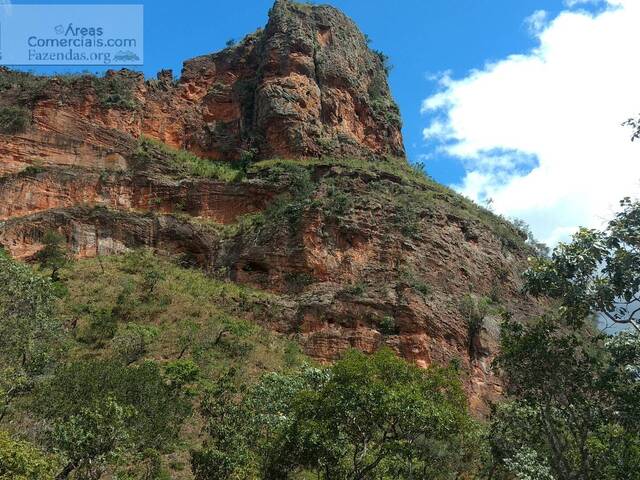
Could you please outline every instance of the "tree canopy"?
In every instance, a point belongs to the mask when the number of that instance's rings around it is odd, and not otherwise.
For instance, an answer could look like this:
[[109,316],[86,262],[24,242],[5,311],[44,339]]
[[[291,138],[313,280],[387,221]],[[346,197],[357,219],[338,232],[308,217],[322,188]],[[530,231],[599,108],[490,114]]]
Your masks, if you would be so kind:
[[564,319],[574,324],[580,324],[591,315],[602,315],[614,323],[627,324],[640,331],[640,238],[640,202],[626,198],[621,201],[621,210],[603,231],[583,228],[576,233],[570,243],[560,244],[549,258],[534,258],[531,268],[525,272],[526,290],[533,295],[550,297],[559,299],[561,303],[560,312]]
[[313,472],[313,478],[332,479],[422,478],[446,479],[473,470],[478,460],[479,425],[470,418],[457,372],[450,368],[419,369],[396,357],[391,351],[383,350],[369,357],[353,350],[329,369],[306,368],[292,374],[267,374],[258,384],[244,392],[237,391],[230,376],[223,377],[204,403],[202,412],[208,422],[209,439],[204,449],[194,453],[192,461],[196,478],[289,478],[301,472]]

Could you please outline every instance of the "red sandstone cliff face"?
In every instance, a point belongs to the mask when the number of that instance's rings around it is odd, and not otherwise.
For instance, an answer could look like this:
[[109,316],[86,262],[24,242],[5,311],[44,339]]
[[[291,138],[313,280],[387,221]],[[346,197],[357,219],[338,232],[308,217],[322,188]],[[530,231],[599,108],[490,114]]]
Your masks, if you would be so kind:
[[382,155],[404,156],[399,112],[389,93],[383,59],[367,47],[365,37],[350,20],[337,10],[327,6],[312,7],[278,0],[272,9],[266,28],[246,37],[243,41],[218,53],[186,60],[180,79],[174,82],[171,71],[159,72],[157,80],[145,81],[142,75],[125,70],[109,72],[104,80],[87,76],[32,79],[27,87],[5,73],[2,105],[13,102],[27,103],[31,112],[32,129],[12,138],[3,137],[0,143],[1,173],[18,171],[29,163],[81,165],[105,168],[124,168],[121,154],[127,147],[127,134],[134,137],[145,135],[177,148],[185,148],[211,159],[238,160],[244,157],[260,158],[334,155],[356,157],[370,157]]
[[[178,81],[167,71],[150,81],[131,71],[110,72],[106,77],[41,78],[4,70],[0,72],[0,109],[20,107],[28,118],[26,129],[0,134],[0,244],[16,257],[28,259],[40,249],[42,236],[51,228],[63,233],[76,256],[104,255],[145,246],[234,281],[273,291],[275,300],[252,319],[299,340],[305,351],[317,360],[332,361],[350,346],[370,352],[385,344],[420,365],[457,360],[468,372],[467,385],[475,410],[482,411],[502,390],[489,365],[496,351],[499,317],[488,314],[479,335],[471,336],[459,303],[465,295],[489,296],[518,319],[537,312],[537,305],[521,296],[519,271],[525,266],[527,251],[520,233],[510,225],[415,172],[405,163],[403,150],[398,111],[388,89],[382,58],[367,48],[365,38],[348,18],[331,7],[299,5],[280,0],[272,7],[267,27],[222,52],[188,60]],[[162,148],[140,149],[141,134],[204,157],[250,167],[235,180],[198,177],[177,167],[175,155]],[[258,160],[276,157],[294,159],[292,163],[254,163]]]

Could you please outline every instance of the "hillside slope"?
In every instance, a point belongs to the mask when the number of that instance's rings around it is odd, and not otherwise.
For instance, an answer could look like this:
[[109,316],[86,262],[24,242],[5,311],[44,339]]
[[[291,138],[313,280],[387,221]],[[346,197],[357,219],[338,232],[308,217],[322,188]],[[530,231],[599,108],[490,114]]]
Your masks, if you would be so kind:
[[303,5],[277,0],[266,27],[221,52],[186,61],[180,79],[174,81],[170,72],[161,72],[156,80],[144,80],[142,75],[125,70],[97,78],[89,76],[42,77],[6,70],[0,71],[0,244],[16,258],[31,259],[42,246],[43,235],[53,229],[63,234],[71,251],[78,257],[106,256],[145,246],[218,278],[270,292],[269,305],[245,318],[298,341],[308,356],[327,363],[351,347],[371,353],[385,344],[418,365],[458,361],[468,373],[467,386],[473,407],[481,413],[502,390],[489,365],[496,348],[499,315],[507,311],[518,319],[537,311],[536,303],[521,296],[519,275],[530,252],[523,232],[411,168],[404,157],[398,110],[387,86],[384,56],[368,49],[365,37],[350,20],[332,7]]

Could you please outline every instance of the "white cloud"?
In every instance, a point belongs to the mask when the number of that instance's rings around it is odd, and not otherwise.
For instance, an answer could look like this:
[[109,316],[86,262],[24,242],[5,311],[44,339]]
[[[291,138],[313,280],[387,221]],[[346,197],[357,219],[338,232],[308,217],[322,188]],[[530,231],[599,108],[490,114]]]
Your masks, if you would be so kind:
[[615,210],[621,197],[636,194],[640,189],[640,142],[630,143],[630,130],[620,126],[621,122],[640,113],[640,63],[636,61],[640,35],[640,0],[608,0],[608,8],[595,14],[580,10],[566,10],[550,21],[539,15],[538,46],[526,54],[513,55],[469,73],[467,77],[442,84],[441,91],[423,101],[422,111],[431,118],[423,136],[463,161],[468,172],[457,189],[478,201],[491,197],[496,212],[525,219],[540,239],[552,244],[565,238],[579,226],[600,226]]
[[606,0],[565,0],[565,5],[570,8],[580,5],[591,4],[591,5],[595,5],[602,4],[606,2]]
[[525,19],[525,23],[531,33],[536,34],[543,30],[547,23],[547,12],[543,10],[538,10]]

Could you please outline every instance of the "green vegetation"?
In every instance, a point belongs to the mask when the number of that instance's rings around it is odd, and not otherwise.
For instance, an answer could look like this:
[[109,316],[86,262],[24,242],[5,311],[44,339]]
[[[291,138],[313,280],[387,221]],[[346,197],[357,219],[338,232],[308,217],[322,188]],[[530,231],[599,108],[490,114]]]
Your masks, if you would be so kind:
[[428,186],[435,183],[423,174],[412,169],[404,159],[390,157],[380,158],[373,161],[367,159],[349,158],[330,158],[276,159],[265,160],[254,163],[249,169],[249,172],[258,172],[262,170],[268,170],[276,166],[282,166],[286,165],[310,167],[342,167],[345,169],[378,175],[385,174],[397,177],[401,180],[410,183],[416,183],[424,186]]
[[155,152],[159,152],[164,157],[168,158],[171,166],[175,168],[179,174],[188,177],[210,178],[228,182],[239,181],[243,176],[243,171],[227,162],[218,162],[201,158],[185,150],[180,150],[174,149],[159,141],[145,137],[141,137],[136,154],[142,161],[147,161],[152,158]]
[[467,323],[469,345],[468,346],[470,357],[475,359],[476,355],[476,349],[475,342],[482,329],[485,318],[491,314],[500,316],[503,312],[499,305],[496,305],[491,298],[483,297],[478,297],[474,295],[465,295],[461,301],[459,308]]
[[[108,474],[126,478],[169,478],[181,462],[168,462],[169,455],[192,463],[195,478],[305,478],[310,474],[324,478],[357,478],[365,472],[409,478],[410,472],[426,472],[438,479],[442,471],[472,472],[480,458],[477,440],[481,429],[467,414],[466,402],[455,370],[435,368],[426,371],[413,367],[386,351],[369,358],[354,351],[329,370],[300,365],[303,358],[296,346],[235,316],[241,313],[257,314],[271,295],[213,279],[142,251],[125,255],[68,263],[60,268],[56,283],[2,255],[0,301],[4,318],[16,318],[16,322],[3,322],[2,351],[5,358],[27,358],[17,390],[7,383],[3,428],[26,424],[28,418],[38,419],[35,425],[19,430],[55,456],[37,452],[35,445],[13,441],[6,433],[0,442],[0,459],[5,450],[25,449],[34,453],[21,463],[0,466],[12,474],[24,471],[25,478],[96,479]],[[198,432],[202,426],[208,439],[202,445]],[[25,297],[25,303],[14,302],[16,291]],[[192,433],[182,433],[187,418]],[[383,319],[391,334],[393,320]],[[185,454],[193,449],[191,461]],[[53,288],[60,282],[66,289]],[[363,431],[368,440],[361,444]]]
[[59,468],[56,456],[45,454],[34,445],[28,442],[19,440],[12,438],[6,431],[0,431],[0,480],[51,480],[58,471]]
[[[420,166],[412,167],[404,159],[388,157],[374,160],[347,158],[308,158],[292,160],[282,159],[272,159],[253,163],[248,169],[248,175],[267,176],[272,169],[289,167],[294,169],[327,167],[335,169],[339,172],[357,172],[367,177],[367,190],[358,191],[357,198],[341,199],[339,193],[341,185],[322,178],[321,182],[329,182],[322,209],[331,213],[336,209],[344,215],[356,208],[371,208],[372,203],[377,203],[392,211],[392,221],[403,234],[412,237],[418,235],[420,223],[423,217],[431,212],[446,213],[462,222],[476,222],[487,227],[500,238],[504,247],[511,250],[529,250],[533,256],[538,254],[532,246],[527,244],[527,234],[508,220],[478,205],[447,187],[434,181],[426,175]],[[361,201],[361,205],[354,204]]]
[[[94,479],[107,474],[125,478],[174,478],[169,472],[189,462],[188,449],[198,447],[199,416],[193,417],[193,404],[197,404],[210,383],[231,368],[238,379],[248,385],[256,381],[262,373],[297,367],[304,358],[289,342],[246,321],[240,316],[263,315],[264,304],[272,299],[269,294],[209,278],[197,271],[182,268],[142,250],[125,255],[67,263],[59,269],[56,282],[1,254],[0,261],[0,352],[2,368],[0,374],[0,478],[55,478]],[[37,447],[10,437],[19,434],[36,442]],[[191,426],[186,434],[181,429],[188,417]],[[38,448],[56,455],[38,454]]]
[[571,243],[560,245],[549,258],[541,257],[532,262],[531,268],[525,274],[527,291],[535,295],[549,295],[562,300],[562,315],[567,322],[579,325],[592,314],[600,313],[613,323],[628,324],[640,332],[640,320],[638,307],[640,284],[640,253],[637,248],[640,243],[640,203],[626,198],[621,201],[622,209],[609,223],[604,231],[583,228],[575,234]]
[[508,319],[502,324],[501,353],[496,363],[506,380],[508,399],[494,411],[489,438],[494,461],[491,471],[500,478],[581,479],[640,479],[640,338],[637,329],[610,335],[598,331],[590,321],[597,312],[614,322],[636,326],[634,315],[637,308],[640,213],[640,204],[624,198],[621,210],[603,231],[581,229],[568,244],[560,244],[549,258],[536,258],[527,272],[525,290],[535,295],[557,298],[557,306],[541,319],[524,324]]
[[379,50],[373,50],[374,55],[376,56],[383,68],[386,75],[388,75],[392,67],[390,64],[390,60],[388,56],[383,52]]
[[[261,238],[270,238],[282,232],[288,232],[292,237],[299,233],[304,215],[314,207],[319,206],[319,201],[315,198],[318,185],[312,179],[310,170],[304,166],[298,165],[293,162],[283,162],[270,167],[251,172],[259,178],[267,182],[283,192],[274,199],[264,211],[245,215],[240,217],[235,224],[223,226],[207,222],[197,221],[203,226],[210,228],[227,237],[236,235],[257,236]],[[286,280],[295,286],[304,287],[310,280],[302,273],[298,275],[288,276]]]
[[138,108],[138,103],[135,97],[134,92],[136,86],[136,82],[134,78],[129,77],[122,75],[116,75],[108,77],[93,77],[92,80],[94,89],[101,105],[106,108],[110,108],[128,110],[134,110]]
[[394,317],[388,315],[383,317],[380,321],[378,326],[381,333],[385,335],[398,335],[399,331]]
[[180,425],[191,412],[191,400],[184,390],[168,382],[159,364],[151,361],[128,367],[117,361],[109,360],[84,360],[67,364],[59,370],[38,389],[34,402],[34,411],[42,418],[52,423],[53,427],[48,440],[69,460],[64,470],[79,470],[79,478],[99,478],[109,464],[115,463],[119,457],[141,455],[147,448],[159,451],[170,451],[178,439]]
[[25,131],[31,122],[31,115],[29,111],[21,107],[2,107],[0,110],[0,133],[7,134],[17,134]]
[[[570,244],[559,246],[551,257],[534,259],[526,278],[529,293],[557,296],[559,306],[541,318],[517,323],[492,298],[469,295],[460,300],[460,310],[468,321],[471,359],[475,356],[473,340],[488,315],[502,315],[501,352],[495,364],[505,380],[505,400],[495,405],[490,418],[482,422],[471,419],[455,362],[449,367],[418,369],[383,349],[370,356],[351,351],[329,368],[309,366],[296,345],[245,320],[278,317],[279,300],[274,295],[212,278],[145,251],[61,264],[54,279],[0,254],[0,448],[0,478],[96,480],[102,478],[352,479],[479,478],[498,480],[640,479],[640,337],[627,331],[610,337],[598,332],[585,320],[611,297],[619,304],[634,287],[640,204],[625,200],[623,209],[604,232],[581,230]],[[316,201],[318,188],[305,167],[284,166],[266,174],[289,188],[282,205]],[[400,329],[391,315],[371,319],[382,335],[396,335]],[[402,276],[407,286],[426,296],[430,288],[407,266]],[[344,295],[363,296],[368,285],[356,282]],[[289,280],[304,289],[307,280],[302,275]],[[509,272],[496,270],[496,279],[504,278]]]
[[51,280],[55,282],[59,280],[59,271],[69,262],[69,258],[65,250],[66,244],[66,239],[62,235],[55,231],[47,231],[42,239],[43,247],[36,255],[36,259],[39,264],[41,269],[51,270]]
[[54,292],[50,281],[38,275],[26,266],[14,262],[0,251],[0,324],[0,421],[12,413],[13,406],[20,396],[30,392],[41,378],[52,370],[60,356],[64,346],[64,338],[62,334],[62,324],[54,314]]
[[610,338],[586,329],[567,329],[559,318],[549,316],[528,326],[509,321],[502,326],[502,351],[498,363],[507,381],[509,400],[498,406],[494,414],[489,437],[494,454],[495,468],[509,478],[570,479],[640,479],[640,431],[638,420],[640,405],[638,370],[640,363],[640,338],[625,332]]
[[211,389],[201,407],[208,435],[204,448],[193,453],[192,464],[196,479],[225,478],[317,478],[324,479],[425,478],[442,479],[459,477],[475,469],[481,453],[478,447],[480,428],[468,415],[465,398],[455,372],[451,369],[435,368],[424,370],[411,366],[384,349],[371,357],[352,351],[329,369],[306,368],[289,374],[269,374],[249,390],[238,389],[232,375],[223,376]]
[[2,68],[0,71],[0,90],[5,98],[12,100],[15,106],[31,108],[36,101],[44,97],[44,93],[48,78],[34,75],[29,73],[21,72]]

